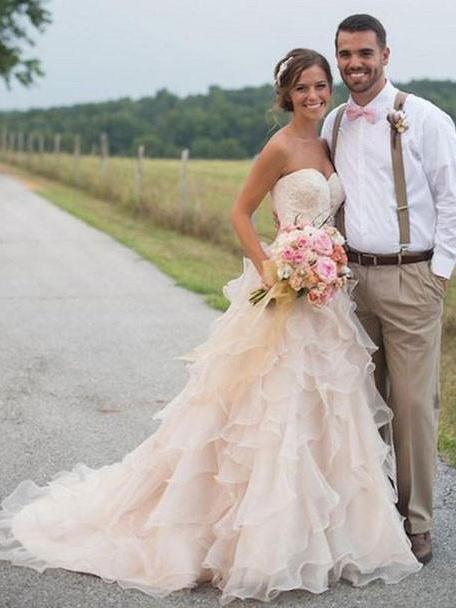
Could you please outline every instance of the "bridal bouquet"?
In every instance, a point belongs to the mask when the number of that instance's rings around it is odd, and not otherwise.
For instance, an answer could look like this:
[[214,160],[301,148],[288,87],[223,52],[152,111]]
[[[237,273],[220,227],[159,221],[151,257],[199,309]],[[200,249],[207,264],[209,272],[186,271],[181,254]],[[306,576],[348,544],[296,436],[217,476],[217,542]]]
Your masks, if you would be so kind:
[[249,300],[252,304],[256,304],[266,297],[267,301],[306,296],[308,301],[313,305],[320,307],[326,304],[333,298],[337,291],[345,285],[351,273],[347,265],[347,257],[343,247],[345,240],[338,230],[332,226],[323,225],[319,227],[309,223],[300,223],[283,229],[272,246],[270,259],[264,263],[265,273],[273,285],[272,289],[260,288],[251,293]]

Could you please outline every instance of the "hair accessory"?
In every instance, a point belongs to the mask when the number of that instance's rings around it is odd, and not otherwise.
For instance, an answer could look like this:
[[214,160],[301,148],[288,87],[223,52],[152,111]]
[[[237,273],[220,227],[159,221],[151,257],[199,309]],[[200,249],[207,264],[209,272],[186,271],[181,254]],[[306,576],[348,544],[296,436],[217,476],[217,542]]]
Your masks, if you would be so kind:
[[287,70],[288,66],[294,58],[294,56],[290,56],[290,57],[283,61],[281,63],[278,70],[276,77],[275,82],[277,86],[281,86],[281,78],[285,71]]

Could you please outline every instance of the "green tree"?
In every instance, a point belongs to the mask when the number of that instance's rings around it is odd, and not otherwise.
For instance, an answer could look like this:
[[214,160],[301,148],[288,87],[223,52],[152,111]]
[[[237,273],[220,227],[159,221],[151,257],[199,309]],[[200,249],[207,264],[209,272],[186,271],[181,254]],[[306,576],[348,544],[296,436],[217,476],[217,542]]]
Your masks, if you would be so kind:
[[[109,136],[111,153],[115,155],[136,155],[138,145],[143,144],[147,156],[178,158],[183,148],[188,148],[192,158],[252,158],[257,154],[270,136],[291,116],[274,109],[274,92],[271,84],[258,87],[247,87],[237,90],[228,90],[212,86],[207,94],[191,95],[181,98],[164,89],[151,96],[136,100],[125,98],[109,101],[46,109],[0,112],[0,130],[14,134],[31,132],[34,136],[43,135],[46,139],[46,146],[52,146],[52,139],[56,133],[62,134],[64,150],[71,150],[74,134],[81,136],[82,153],[91,151],[94,145],[98,146],[100,134],[104,132]],[[417,80],[398,84],[399,88],[415,93],[434,102],[456,120],[456,81]],[[348,93],[343,85],[336,85],[331,105],[335,106],[347,99]]]
[[0,0],[0,76],[10,88],[13,78],[25,86],[30,86],[36,78],[43,75],[40,63],[36,58],[26,57],[22,48],[23,45],[34,46],[34,42],[30,36],[29,30],[34,29],[41,33],[51,21],[50,13],[44,6],[47,0]]

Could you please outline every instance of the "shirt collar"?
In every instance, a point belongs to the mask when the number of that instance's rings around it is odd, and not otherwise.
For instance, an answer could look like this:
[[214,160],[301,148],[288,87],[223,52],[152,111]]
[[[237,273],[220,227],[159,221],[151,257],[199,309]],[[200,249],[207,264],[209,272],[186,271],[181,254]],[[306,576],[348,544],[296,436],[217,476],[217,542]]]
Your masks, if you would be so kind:
[[[383,88],[374,99],[369,102],[365,107],[374,109],[378,111],[391,108],[393,107],[394,100],[397,90],[388,79]],[[350,94],[349,102],[356,104]]]

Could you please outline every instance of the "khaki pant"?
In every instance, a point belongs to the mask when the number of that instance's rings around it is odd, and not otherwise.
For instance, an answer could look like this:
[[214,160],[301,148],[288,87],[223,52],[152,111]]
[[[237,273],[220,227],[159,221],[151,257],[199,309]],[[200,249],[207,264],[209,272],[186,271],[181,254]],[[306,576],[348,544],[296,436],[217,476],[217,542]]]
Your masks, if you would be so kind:
[[379,349],[374,355],[375,371],[377,387],[394,413],[393,428],[397,465],[398,489],[399,496],[398,509],[406,519],[406,528],[409,533],[419,533],[431,530],[433,486],[436,457],[439,404],[439,367],[444,287],[442,281],[431,272],[429,262],[421,262],[398,266],[370,266],[350,265],[358,282],[353,294],[359,319]]

